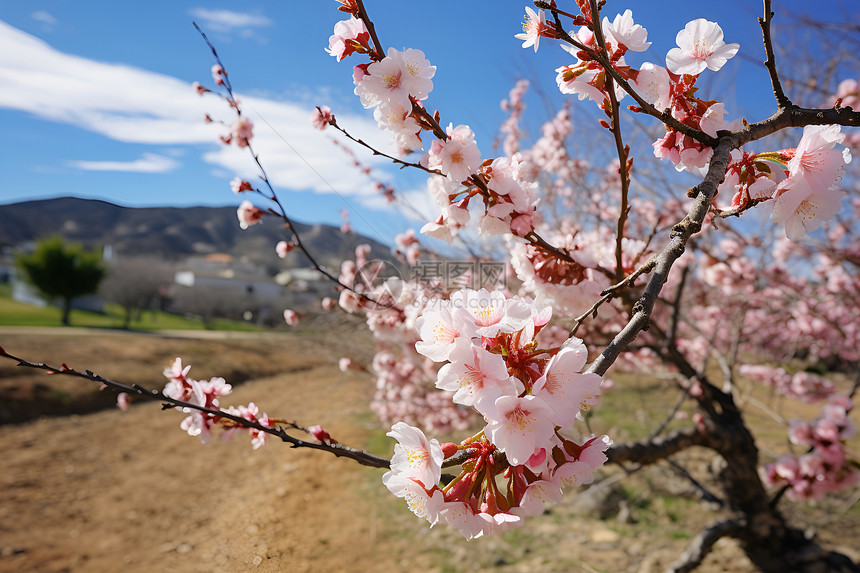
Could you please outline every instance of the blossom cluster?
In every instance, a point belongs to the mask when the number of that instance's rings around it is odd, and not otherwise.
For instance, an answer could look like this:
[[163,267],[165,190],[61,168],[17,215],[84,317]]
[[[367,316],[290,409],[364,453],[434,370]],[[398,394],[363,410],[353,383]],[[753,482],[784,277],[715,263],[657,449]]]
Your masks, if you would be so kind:
[[[436,136],[419,163],[428,169],[439,173],[446,178],[431,180],[430,192],[442,212],[439,217],[422,228],[424,233],[450,242],[470,219],[469,204],[480,202],[483,207],[479,229],[485,234],[514,234],[523,237],[534,230],[537,199],[531,186],[523,181],[518,164],[505,158],[484,162],[470,126],[449,124],[442,137],[438,117],[428,118],[421,105],[434,86],[432,81],[436,68],[430,64],[421,50],[408,48],[401,51],[390,47],[384,58],[371,48],[365,24],[353,14],[352,19],[336,24],[328,51],[339,60],[353,53],[367,53],[372,61],[367,64],[358,64],[353,69],[354,90],[364,107],[374,109],[374,116],[380,128],[393,134],[400,154],[424,149],[420,134],[424,130],[435,130]],[[330,109],[318,108],[311,117],[316,127],[323,128],[331,121]],[[481,197],[479,201],[471,202],[475,196]]]
[[[575,46],[563,44],[561,48],[578,58],[576,63],[555,69],[557,74],[556,81],[561,93],[578,95],[580,100],[588,98],[596,101],[605,109],[609,104],[609,100],[607,72],[601,64],[586,52]],[[624,56],[627,51],[643,52],[650,46],[645,28],[633,22],[632,12],[628,10],[611,21],[604,17],[601,28],[610,65],[626,80],[635,79],[636,72],[625,63]],[[589,21],[573,34],[574,39],[581,45],[595,51],[601,51],[592,28],[593,24]],[[626,93],[618,83],[614,83],[614,97],[620,101]]]
[[[364,108],[374,108],[374,116],[381,129],[391,132],[400,151],[405,154],[422,147],[420,132],[426,127],[419,123],[417,116],[413,112],[413,106],[426,99],[433,87],[432,79],[436,69],[425,57],[422,51],[414,49],[397,50],[391,47],[384,56],[376,52],[370,44],[371,38],[364,22],[354,12],[349,19],[337,23],[329,40],[329,47],[326,51],[339,61],[353,53],[368,54],[372,63],[356,65],[353,69],[354,91],[359,97]],[[324,121],[330,112],[327,108],[319,108],[315,121],[320,127],[324,127]]]
[[[483,162],[472,177],[475,184],[465,187],[456,180],[465,171],[452,178],[430,178],[428,188],[432,198],[441,211],[439,218],[425,225],[420,231],[430,236],[450,242],[471,219],[470,205],[478,204],[478,230],[481,235],[493,235],[512,234],[522,238],[531,233],[540,220],[535,208],[538,203],[537,186],[525,179],[524,172],[530,170],[527,165],[515,159],[502,157]],[[456,133],[462,126],[453,129],[449,128],[449,133]],[[453,137],[447,145],[452,145]],[[434,153],[431,149],[431,162]]]
[[741,374],[767,386],[773,387],[780,393],[801,399],[809,403],[825,399],[836,392],[836,388],[833,383],[828,380],[811,373],[803,371],[790,375],[783,369],[760,365],[743,365],[738,369]]
[[[164,369],[163,375],[169,379],[162,392],[167,397],[210,409],[219,409],[219,398],[228,395],[232,392],[232,386],[221,377],[200,381],[187,377],[191,365],[183,366],[181,358],[177,358],[170,366]],[[181,428],[191,436],[196,436],[204,443],[209,443],[212,427],[219,424],[227,428],[221,436],[225,440],[238,430],[247,430],[252,438],[253,449],[263,446],[267,434],[256,428],[247,428],[241,427],[231,420],[192,408],[183,407],[181,412],[189,414],[180,424]],[[259,415],[259,408],[252,402],[246,406],[230,407],[224,412],[259,424],[265,427],[273,427],[274,423],[266,414]]]
[[762,478],[770,486],[787,485],[789,498],[801,500],[817,500],[830,492],[846,490],[860,482],[860,472],[846,456],[845,442],[856,434],[856,427],[848,415],[852,408],[852,401],[844,395],[833,395],[822,409],[822,415],[811,424],[797,419],[790,425],[789,436],[792,443],[810,448],[808,452],[800,456],[784,455],[763,469]]
[[[526,516],[542,513],[545,501],[559,500],[564,486],[591,483],[594,469],[607,461],[604,452],[612,443],[607,436],[593,437],[578,444],[572,429],[575,421],[599,399],[601,379],[598,375],[580,373],[587,360],[587,351],[581,340],[573,338],[553,350],[539,348],[535,335],[549,323],[551,307],[539,305],[528,298],[508,297],[497,291],[463,289],[452,294],[450,299],[427,307],[415,323],[421,337],[415,349],[435,362],[446,362],[438,372],[436,387],[453,393],[452,400],[457,404],[475,409],[487,423],[481,432],[457,445],[428,440],[420,429],[399,422],[388,435],[398,440],[390,470],[382,480],[393,494],[406,499],[411,511],[434,524],[442,520],[469,538],[520,526]],[[458,454],[464,457],[458,461],[464,470],[448,483],[440,484],[442,462]],[[497,479],[507,480],[507,487],[498,487]]]
[[[391,424],[397,421],[403,421],[439,431],[466,430],[473,415],[468,410],[457,406],[446,392],[440,392],[435,386],[436,368],[414,349],[419,338],[415,323],[424,307],[440,295],[428,285],[413,281],[405,281],[396,276],[390,277],[382,276],[386,264],[368,259],[370,248],[367,244],[355,248],[355,260],[343,261],[338,279],[340,283],[351,288],[342,290],[336,304],[346,312],[365,315],[367,326],[375,340],[376,351],[370,365],[376,377],[376,389],[370,408],[383,423]],[[344,356],[341,360],[341,369],[365,369],[350,358]],[[414,245],[408,234],[400,240],[400,245],[408,245],[407,254]],[[324,308],[330,309],[333,302],[327,305],[324,298]]]
[[[723,115],[727,112],[721,102],[703,100],[695,96],[697,79],[706,68],[717,72],[739,49],[739,44],[726,44],[723,40],[723,32],[718,24],[702,19],[690,21],[676,36],[677,47],[667,52],[665,68],[650,62],[643,63],[635,79],[636,87],[644,99],[659,111],[667,110],[670,115],[681,123],[713,137],[724,127]],[[696,173],[702,173],[713,153],[712,148],[668,125],[665,136],[653,144],[655,156],[661,159],[669,159],[678,171],[686,170]]]

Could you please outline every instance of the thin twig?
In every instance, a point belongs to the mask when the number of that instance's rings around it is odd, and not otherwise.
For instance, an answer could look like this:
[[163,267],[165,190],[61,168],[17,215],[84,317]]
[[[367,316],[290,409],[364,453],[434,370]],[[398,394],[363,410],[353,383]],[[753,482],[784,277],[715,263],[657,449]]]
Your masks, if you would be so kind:
[[784,92],[779,79],[776,67],[771,34],[771,24],[774,14],[771,8],[771,0],[764,0],[764,17],[759,17],[758,21],[762,31],[763,41],[766,53],[766,59],[764,64],[769,74],[775,98],[780,109],[792,106],[792,103]]
[[[681,122],[668,113],[658,110],[641,96],[614,67],[610,61],[597,52],[570,36],[564,29],[559,18],[557,9],[547,4],[545,7],[552,12],[560,39],[572,45],[600,64],[611,78],[616,82],[636,101],[638,106],[643,112],[656,118],[671,128],[709,146],[716,146],[717,140],[702,131],[691,127]],[[599,21],[594,27],[600,27]]]
[[[156,390],[150,390],[137,384],[129,385],[103,377],[90,370],[78,371],[63,364],[58,368],[42,363],[33,363],[9,353],[0,346],[0,356],[17,362],[18,366],[35,369],[43,370],[49,373],[76,377],[100,383],[120,391],[168,404],[172,407],[192,409],[217,418],[226,418],[236,425],[266,433],[281,439],[293,448],[309,448],[328,452],[338,457],[347,457],[363,465],[379,468],[390,468],[390,461],[364,451],[340,444],[329,444],[305,441],[290,435],[279,425],[272,427],[264,426],[257,421],[249,420],[220,409],[215,409],[176,399]],[[307,429],[290,422],[281,422],[288,427],[308,433]]]
[[373,155],[385,157],[394,163],[399,164],[401,168],[410,167],[422,170],[430,174],[444,176],[440,170],[432,169],[418,163],[409,162],[395,157],[378,150],[371,145],[359,138],[354,137],[337,123],[334,117],[329,122],[330,126],[336,129],[352,141],[370,150]]
[[[630,208],[628,204],[629,183],[628,162],[629,149],[625,147],[622,136],[617,98],[615,92],[614,80],[611,74],[607,74],[606,85],[606,92],[609,97],[611,117],[612,121],[611,128],[619,161],[619,173],[621,185],[621,205],[617,225],[615,255],[616,262],[615,275],[615,280],[621,280],[624,275],[623,262],[623,251],[622,246],[625,225]],[[606,60],[611,60],[607,51],[600,20],[599,6],[596,0],[590,0],[592,19],[596,23],[593,27],[594,36],[598,46],[598,50]]]
[[[260,194],[277,205],[278,211],[270,209],[269,212],[283,219],[294,240],[295,244],[311,264],[313,269],[319,272],[325,277],[340,287],[354,293],[358,297],[363,300],[382,307],[386,305],[361,292],[356,291],[354,287],[345,284],[321,265],[303,242],[301,236],[286,211],[271,183],[266,170],[262,164],[250,141],[246,139],[246,145],[258,169],[260,179],[265,185],[270,195]],[[221,68],[224,87],[228,94],[227,100],[238,116],[242,116],[242,111],[234,95],[232,87],[228,77],[227,71],[214,46],[197,24],[193,23],[194,27],[198,31],[209,48],[216,62]]]

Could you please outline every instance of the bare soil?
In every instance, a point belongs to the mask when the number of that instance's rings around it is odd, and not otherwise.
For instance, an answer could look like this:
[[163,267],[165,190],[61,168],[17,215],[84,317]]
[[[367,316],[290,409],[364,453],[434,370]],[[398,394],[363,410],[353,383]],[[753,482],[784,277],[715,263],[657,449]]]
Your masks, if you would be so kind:
[[[159,403],[136,403],[126,412],[101,408],[115,399],[82,381],[20,369],[10,361],[0,361],[0,408],[7,421],[30,418],[38,412],[44,396],[53,396],[51,416],[0,427],[0,572],[309,571],[519,571],[646,572],[663,570],[680,554],[700,527],[719,518],[688,491],[689,485],[667,468],[658,467],[626,477],[609,468],[603,487],[566,495],[565,501],[519,530],[501,536],[468,542],[442,526],[431,530],[380,485],[381,472],[318,452],[293,449],[271,441],[255,452],[244,433],[223,444],[219,438],[205,446],[179,429],[182,413],[161,410]],[[178,355],[192,365],[192,377],[223,376],[238,385],[223,405],[256,402],[264,412],[305,425],[321,424],[339,441],[389,456],[392,445],[367,408],[375,383],[366,373],[338,371],[337,358],[366,351],[361,333],[348,325],[329,333],[235,335],[219,340],[104,332],[61,334],[11,329],[0,330],[0,344],[9,352],[31,360],[87,368],[114,379],[160,388],[165,383],[160,371]],[[858,512],[840,500],[811,509],[789,506],[829,544],[857,558]],[[750,564],[731,540],[721,541],[700,571],[752,571]],[[688,461],[693,468],[708,462],[693,456]],[[619,495],[623,509],[617,517]]]

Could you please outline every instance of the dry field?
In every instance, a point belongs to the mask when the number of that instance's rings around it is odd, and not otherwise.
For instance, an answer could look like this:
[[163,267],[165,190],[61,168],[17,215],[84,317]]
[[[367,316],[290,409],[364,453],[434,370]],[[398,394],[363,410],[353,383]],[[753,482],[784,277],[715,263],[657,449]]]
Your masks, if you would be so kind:
[[[4,421],[29,416],[47,402],[54,416],[0,426],[0,572],[311,571],[517,571],[646,572],[663,570],[681,552],[700,526],[715,519],[712,509],[687,495],[689,486],[667,467],[660,466],[625,477],[611,467],[605,474],[604,487],[574,496],[518,530],[500,537],[468,541],[441,527],[430,530],[381,487],[381,472],[313,451],[295,450],[273,441],[255,452],[244,434],[224,443],[217,439],[205,447],[178,429],[182,414],[162,411],[158,403],[137,403],[126,412],[102,407],[114,399],[81,381],[18,369],[9,361],[0,363],[0,413]],[[223,376],[238,385],[223,405],[254,402],[270,415],[295,420],[302,425],[322,424],[337,440],[387,456],[392,446],[367,408],[374,382],[367,374],[339,372],[336,359],[345,354],[367,358],[366,338],[355,326],[341,325],[326,333],[225,335],[223,339],[171,338],[130,333],[0,329],[0,346],[29,359],[89,369],[118,380],[159,388],[165,383],[160,371],[177,355],[192,365],[191,377]],[[803,511],[800,517],[828,542],[857,557],[858,511],[842,500]],[[722,541],[700,571],[752,571],[749,563],[731,541]],[[707,463],[693,455],[688,461],[691,468]]]

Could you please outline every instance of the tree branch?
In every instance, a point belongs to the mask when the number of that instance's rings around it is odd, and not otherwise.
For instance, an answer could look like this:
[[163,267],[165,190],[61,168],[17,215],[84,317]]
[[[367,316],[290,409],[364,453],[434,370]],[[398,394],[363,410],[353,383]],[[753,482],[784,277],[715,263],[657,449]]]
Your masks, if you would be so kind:
[[662,251],[654,258],[654,271],[641,298],[633,305],[634,312],[627,324],[615,337],[597,359],[593,362],[587,371],[603,375],[615,361],[626,346],[632,342],[640,331],[647,328],[653,307],[674,263],[683,253],[690,237],[699,231],[726,172],[731,151],[734,147],[734,137],[726,137],[721,139],[711,159],[709,170],[703,181],[696,188],[696,198],[686,217],[672,229],[669,241]]
[[[49,373],[76,377],[99,383],[120,391],[169,404],[169,407],[187,408],[199,411],[214,417],[227,419],[236,425],[266,433],[276,437],[289,444],[293,448],[309,448],[328,452],[338,457],[346,457],[354,460],[362,465],[379,468],[390,468],[390,460],[341,444],[332,444],[304,441],[288,434],[282,426],[269,427],[227,412],[223,410],[206,407],[176,399],[156,390],[150,390],[136,384],[128,385],[103,377],[89,370],[83,372],[70,368],[64,364],[59,368],[42,363],[33,363],[8,353],[0,346],[0,356],[16,361],[22,367],[43,370]],[[288,427],[308,433],[306,429],[290,422],[282,422]]]
[[769,74],[775,98],[780,109],[789,107],[793,104],[784,92],[777,73],[771,35],[771,24],[774,14],[771,9],[771,0],[764,0],[764,17],[757,18],[762,31],[763,41],[766,53],[766,59],[764,64]]
[[718,540],[724,537],[736,535],[743,531],[743,525],[732,519],[728,519],[713,524],[699,533],[687,549],[675,563],[671,565],[668,571],[672,573],[686,573],[694,570],[699,566]]
[[711,438],[709,435],[700,433],[696,427],[690,427],[672,432],[665,437],[659,437],[628,443],[612,445],[606,452],[610,463],[621,464],[626,462],[644,465],[649,465],[665,459],[678,452],[694,446],[710,447]]

